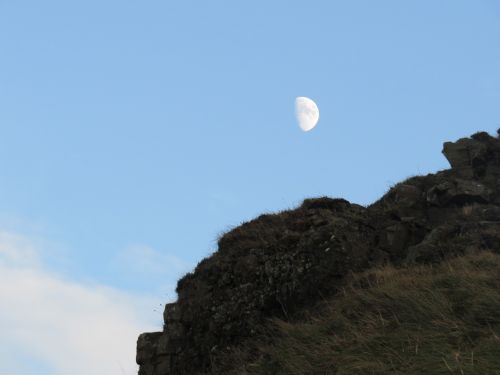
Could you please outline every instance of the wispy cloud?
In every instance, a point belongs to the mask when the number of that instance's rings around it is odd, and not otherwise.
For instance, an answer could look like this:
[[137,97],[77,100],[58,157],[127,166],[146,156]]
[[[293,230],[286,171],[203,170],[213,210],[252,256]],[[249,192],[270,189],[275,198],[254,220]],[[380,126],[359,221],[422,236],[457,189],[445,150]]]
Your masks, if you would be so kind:
[[176,278],[181,274],[188,271],[191,265],[178,257],[168,253],[162,253],[149,246],[142,244],[135,244],[128,247],[117,256],[118,265],[124,269],[136,275],[143,276],[150,278]]
[[[158,330],[159,326],[154,326],[152,312],[149,307],[157,304],[153,300],[100,285],[88,285],[69,280],[44,267],[39,255],[39,249],[27,238],[12,233],[0,231],[0,328],[1,335],[0,346],[0,373],[15,373],[19,375],[45,374],[41,367],[47,367],[47,374],[82,375],[137,374],[135,362],[135,345],[138,334],[145,331]],[[25,363],[27,360],[43,364],[37,372],[33,372]],[[4,359],[3,353],[9,353]]]
[[3,263],[7,263],[13,266],[39,266],[39,259],[38,254],[33,243],[22,236],[6,231],[0,231],[0,261]]

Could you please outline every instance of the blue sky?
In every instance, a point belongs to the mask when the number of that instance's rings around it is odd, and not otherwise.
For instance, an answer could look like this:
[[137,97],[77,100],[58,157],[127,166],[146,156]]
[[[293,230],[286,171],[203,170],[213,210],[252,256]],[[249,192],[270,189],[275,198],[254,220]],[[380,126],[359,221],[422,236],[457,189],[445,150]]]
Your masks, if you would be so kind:
[[[442,143],[482,130],[494,133],[500,124],[500,6],[495,0],[397,1],[207,1],[0,1],[0,265],[26,279],[25,271],[60,282],[59,319],[76,319],[64,307],[76,302],[63,296],[68,285],[94,296],[100,309],[100,296],[123,309],[132,298],[134,318],[122,319],[136,329],[161,327],[161,303],[173,298],[176,279],[215,249],[218,235],[258,214],[294,207],[307,197],[326,195],[368,205],[394,184],[410,175],[432,172],[449,167],[441,152]],[[41,363],[35,367],[49,374],[77,373],[38,347],[27,347],[17,330],[11,336],[18,341],[23,364],[0,347],[0,373],[37,374],[26,363]],[[320,108],[320,121],[315,129],[305,134],[296,125],[293,104],[297,95],[313,98]],[[133,374],[133,363],[121,371]]]

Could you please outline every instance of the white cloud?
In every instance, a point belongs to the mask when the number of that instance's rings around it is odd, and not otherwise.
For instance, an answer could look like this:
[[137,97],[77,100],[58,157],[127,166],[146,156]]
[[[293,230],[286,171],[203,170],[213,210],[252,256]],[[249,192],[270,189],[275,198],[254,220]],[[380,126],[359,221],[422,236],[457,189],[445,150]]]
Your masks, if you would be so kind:
[[[83,284],[68,280],[45,268],[38,257],[39,250],[29,239],[10,233],[0,231],[0,373],[14,373],[18,375],[39,375],[44,374],[42,367],[47,367],[46,374],[75,375],[85,375],[136,374],[135,353],[136,339],[141,332],[159,330],[161,326],[153,324],[154,318],[150,307],[158,304],[151,299],[141,296],[137,296],[104,286]],[[27,366],[26,361],[39,362],[43,365],[35,373],[33,366]]]

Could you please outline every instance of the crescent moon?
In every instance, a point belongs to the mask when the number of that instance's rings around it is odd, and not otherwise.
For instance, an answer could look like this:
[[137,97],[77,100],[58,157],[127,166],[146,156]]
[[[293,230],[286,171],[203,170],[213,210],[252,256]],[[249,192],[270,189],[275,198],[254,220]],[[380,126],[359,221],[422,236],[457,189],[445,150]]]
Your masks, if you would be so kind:
[[311,99],[306,97],[297,97],[295,100],[295,108],[297,120],[300,128],[305,132],[312,130],[318,122],[319,118],[319,111],[318,107],[315,102]]

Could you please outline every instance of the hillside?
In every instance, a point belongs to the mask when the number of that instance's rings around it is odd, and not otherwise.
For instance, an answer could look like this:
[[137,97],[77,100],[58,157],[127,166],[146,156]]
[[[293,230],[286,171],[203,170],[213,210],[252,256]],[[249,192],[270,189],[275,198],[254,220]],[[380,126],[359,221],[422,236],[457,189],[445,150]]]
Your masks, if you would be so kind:
[[[482,132],[443,145],[443,153],[452,167],[434,174],[412,177],[394,186],[380,199],[366,208],[339,198],[306,199],[299,208],[270,215],[263,215],[232,230],[219,239],[217,252],[199,263],[194,272],[184,276],[177,284],[178,301],[165,307],[163,332],[144,333],[138,338],[137,357],[141,375],[224,373],[233,374],[333,374],[418,372],[426,360],[429,365],[427,373],[460,373],[463,359],[479,345],[486,348],[477,361],[486,362],[483,373],[495,373],[499,364],[490,358],[500,355],[499,346],[484,344],[496,338],[496,325],[500,318],[497,295],[480,283],[498,285],[499,271],[495,268],[483,279],[473,277],[465,283],[444,283],[443,295],[425,295],[425,287],[434,292],[436,281],[443,272],[433,273],[436,268],[454,262],[498,265],[495,253],[500,253],[500,139]],[[369,280],[363,272],[379,275],[391,274],[400,282],[387,284],[387,276],[381,276],[385,283],[360,293],[351,287],[354,280]],[[412,338],[418,337],[422,362],[399,352],[396,344],[408,339],[408,346],[402,345],[401,351],[413,346]],[[460,316],[461,300],[465,311],[474,311],[476,304],[487,313],[472,316]],[[469,299],[471,286],[486,293],[475,304]],[[407,290],[427,302],[416,304],[403,294]],[[377,315],[389,325],[383,330],[376,322],[368,323]],[[404,300],[414,313],[413,320],[403,313]],[[448,350],[453,350],[462,357],[450,362]],[[444,337],[434,338],[427,334],[443,330]],[[432,322],[443,313],[443,326]],[[343,367],[342,363],[358,363],[354,368]],[[346,305],[355,315],[344,315]],[[464,330],[453,329],[453,324],[465,326]],[[414,288],[405,282],[415,279]],[[345,339],[350,345],[337,346]],[[462,280],[462,273],[451,277]],[[384,287],[396,294],[384,293]],[[448,307],[454,303],[458,307],[454,310]],[[323,351],[331,347],[330,356]],[[332,312],[325,315],[325,306]],[[396,318],[387,315],[392,310]],[[401,326],[394,325],[399,319]]]
[[278,375],[331,374],[343,375],[384,374],[474,374],[479,375],[500,374],[500,255],[485,251],[480,253],[460,256],[435,265],[415,265],[398,269],[390,265],[351,275],[350,280],[335,296],[302,313],[302,318],[292,321],[275,319],[265,324],[258,339],[248,340],[245,345],[226,353],[212,373],[219,374],[228,373],[238,375]]

